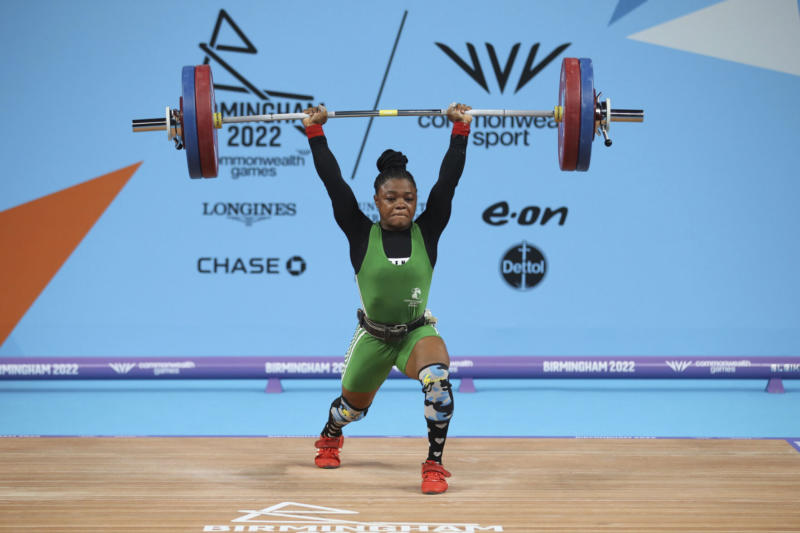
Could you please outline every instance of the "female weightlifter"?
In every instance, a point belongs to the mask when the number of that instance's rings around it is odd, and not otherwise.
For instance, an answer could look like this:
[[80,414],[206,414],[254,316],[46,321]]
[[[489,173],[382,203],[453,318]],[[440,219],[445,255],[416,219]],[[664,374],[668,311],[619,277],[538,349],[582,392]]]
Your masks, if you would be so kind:
[[342,394],[331,403],[327,422],[315,444],[317,450],[315,464],[322,469],[340,467],[339,451],[343,445],[342,427],[366,415],[376,393],[394,365],[409,378],[420,380],[424,396],[424,411],[428,429],[429,451],[427,459],[422,465],[422,493],[436,494],[446,492],[449,473],[442,465],[442,454],[454,405],[451,385],[448,379],[449,356],[444,342],[433,326],[434,320],[425,312],[440,237],[450,217],[452,198],[464,167],[467,142],[472,116],[465,113],[470,107],[460,104],[451,104],[446,114],[454,124],[449,146],[442,163],[438,180],[431,189],[425,211],[414,220],[417,203],[417,189],[413,176],[406,169],[407,158],[400,152],[386,150],[377,161],[379,173],[374,183],[374,199],[381,219],[375,224],[360,210],[353,192],[343,179],[337,162],[329,149],[322,128],[327,119],[327,110],[322,106],[306,109],[308,117],[303,120],[317,171],[332,201],[335,220],[348,238],[351,259],[363,308],[358,310],[358,326],[347,352],[342,380]]

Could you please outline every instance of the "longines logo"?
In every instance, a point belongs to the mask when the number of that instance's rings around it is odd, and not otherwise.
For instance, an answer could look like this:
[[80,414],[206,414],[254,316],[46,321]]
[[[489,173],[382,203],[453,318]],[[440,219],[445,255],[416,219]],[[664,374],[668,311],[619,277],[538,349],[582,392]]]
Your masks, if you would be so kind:
[[[471,43],[466,43],[470,58],[471,66],[448,46],[439,42],[434,43],[468,75],[488,93],[491,93],[475,46]],[[572,43],[563,43],[557,47],[538,63],[534,65],[540,43],[535,43],[530,48],[514,92],[516,93],[520,90],[560,54]],[[494,45],[487,42],[485,46],[501,93],[503,93],[514,66],[517,55],[522,43],[514,44],[502,68]]]
[[[223,56],[233,54],[257,54],[258,50],[238,25],[225,10],[220,10],[209,41],[199,43],[199,47],[205,53],[203,64],[214,63],[212,67],[215,77],[214,85],[220,112],[224,116],[299,112],[311,105],[314,99],[312,95],[261,88],[232,66]],[[277,176],[281,167],[291,167],[304,166],[308,150],[304,148],[285,155],[255,156],[228,155],[219,157],[219,165],[230,167],[230,176],[235,179],[246,177],[260,178]],[[287,123],[265,123],[260,125],[246,124],[231,124],[226,127],[228,137],[226,143],[228,147],[241,148],[282,148],[286,139],[283,133]],[[219,91],[238,93],[241,99],[236,101],[220,100]],[[234,33],[239,42],[220,42],[220,33],[230,36]],[[295,125],[288,128],[304,133],[303,128]],[[224,25],[229,31],[221,32]]]
[[211,216],[222,217],[242,223],[246,226],[251,226],[255,223],[271,219],[275,217],[295,216],[297,212],[297,205],[293,202],[284,203],[282,202],[203,202],[202,212],[203,216]]

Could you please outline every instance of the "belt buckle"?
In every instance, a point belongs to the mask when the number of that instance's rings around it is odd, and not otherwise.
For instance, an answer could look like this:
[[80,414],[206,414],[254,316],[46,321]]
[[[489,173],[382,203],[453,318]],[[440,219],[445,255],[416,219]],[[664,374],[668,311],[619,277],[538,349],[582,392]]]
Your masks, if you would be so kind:
[[386,329],[389,337],[401,337],[405,336],[408,332],[407,325],[403,324],[395,324]]

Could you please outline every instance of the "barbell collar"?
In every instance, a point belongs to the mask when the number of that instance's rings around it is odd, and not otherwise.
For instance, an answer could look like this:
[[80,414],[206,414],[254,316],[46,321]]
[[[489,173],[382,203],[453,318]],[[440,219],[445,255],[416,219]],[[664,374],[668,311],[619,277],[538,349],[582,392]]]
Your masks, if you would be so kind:
[[132,122],[132,127],[134,132],[149,131],[164,131],[168,122],[164,116],[160,118],[140,119],[134,119]]
[[610,120],[614,122],[643,122],[644,118],[644,110],[628,109],[611,109],[610,116]]

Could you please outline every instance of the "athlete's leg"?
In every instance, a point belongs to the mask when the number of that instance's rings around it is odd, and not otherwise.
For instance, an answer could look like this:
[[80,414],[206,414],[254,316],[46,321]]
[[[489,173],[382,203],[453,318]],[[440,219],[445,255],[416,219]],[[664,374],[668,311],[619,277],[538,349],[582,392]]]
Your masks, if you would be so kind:
[[417,379],[421,382],[424,395],[425,417],[428,428],[429,454],[426,461],[422,466],[422,492],[428,494],[438,494],[446,491],[448,487],[445,478],[451,476],[442,466],[442,456],[451,417],[452,417],[454,405],[451,385],[449,381],[449,356],[444,343],[439,335],[419,338],[414,345],[405,367],[405,373],[410,377]]
[[345,366],[342,377],[342,394],[331,403],[328,420],[321,434],[324,437],[339,437],[344,426],[351,422],[363,419],[377,391],[390,372],[393,361],[392,347],[372,337],[363,328],[358,327],[345,357]]
[[314,443],[318,453],[315,458],[315,464],[321,468],[338,468],[340,464],[339,451],[342,447],[344,439],[342,433],[342,428],[351,422],[362,420],[365,416],[377,390],[367,393],[350,392],[343,387],[341,396],[337,397],[331,404],[328,415],[328,419],[321,433],[320,438]]
[[392,348],[368,335],[361,327],[357,329],[345,358],[345,367],[342,378],[342,394],[331,403],[328,413],[328,419],[321,433],[320,439],[316,441],[317,455],[314,462],[321,468],[335,468],[340,465],[339,452],[343,445],[342,428],[350,423],[364,418],[378,389],[390,372],[394,359]]
[[347,390],[343,385],[342,390],[342,396],[350,406],[358,410],[366,410],[372,403],[373,400],[378,391],[378,389],[368,392],[359,392]]
[[[418,379],[419,371],[425,367],[434,364],[442,364],[449,367],[449,356],[443,339],[437,335],[431,335],[418,339],[414,345],[405,367],[404,373],[409,377],[413,379]],[[424,329],[428,328],[433,329],[431,326],[425,326]]]
[[414,331],[422,338],[408,340],[414,344],[404,369],[404,373],[413,379],[418,379],[422,385],[422,390],[425,395],[425,416],[428,427],[429,449],[428,459],[441,463],[442,456],[450,420],[452,417],[454,406],[452,387],[449,381],[449,356],[444,342],[432,327],[426,325],[423,329],[430,328],[430,331]]
[[341,396],[337,397],[330,406],[328,419],[321,433],[321,437],[332,438],[339,438],[342,434],[342,428],[348,424],[362,419],[366,416],[369,406],[377,391],[377,390],[370,393],[355,393],[347,390],[343,387]]
[[342,394],[332,402],[329,414],[329,418],[322,432],[322,437],[339,437],[344,426],[351,422],[362,419],[367,413],[367,409],[371,404],[377,391],[390,372],[393,362],[392,347],[368,335],[360,326],[356,332],[346,355],[345,366],[342,377]]
[[428,428],[429,451],[427,460],[442,463],[442,456],[450,421],[453,415],[454,407],[452,388],[449,378],[448,366],[443,363],[434,363],[420,368],[417,378],[422,385],[422,391],[425,395],[424,404],[424,414]]

